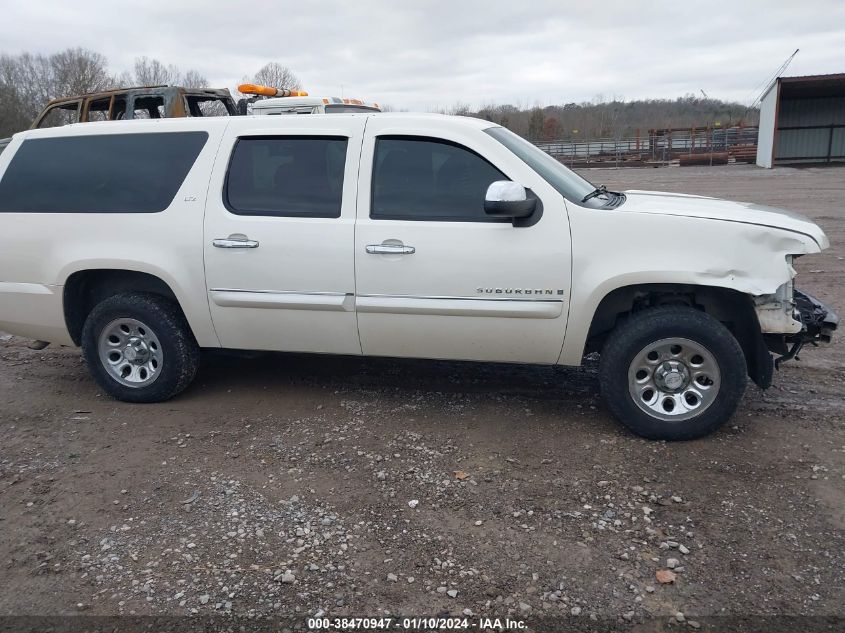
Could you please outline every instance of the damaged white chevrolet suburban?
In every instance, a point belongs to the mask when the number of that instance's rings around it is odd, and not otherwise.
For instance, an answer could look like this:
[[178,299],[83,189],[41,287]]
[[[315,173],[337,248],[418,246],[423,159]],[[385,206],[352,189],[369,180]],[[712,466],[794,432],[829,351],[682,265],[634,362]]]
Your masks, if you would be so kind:
[[591,352],[601,352],[599,379],[609,408],[630,430],[649,438],[686,439],[706,435],[731,417],[741,399],[748,376],[763,388],[772,382],[773,354],[788,360],[807,342],[828,341],[838,321],[831,309],[793,288],[793,259],[828,247],[827,237],[812,221],[786,211],[708,198],[639,191],[613,192],[595,187],[508,130],[482,120],[436,115],[365,113],[301,117],[247,117],[92,123],[17,134],[0,161],[0,330],[64,345],[80,345],[91,373],[105,391],[124,401],[151,402],[168,399],[187,387],[197,371],[201,347],[572,365]]

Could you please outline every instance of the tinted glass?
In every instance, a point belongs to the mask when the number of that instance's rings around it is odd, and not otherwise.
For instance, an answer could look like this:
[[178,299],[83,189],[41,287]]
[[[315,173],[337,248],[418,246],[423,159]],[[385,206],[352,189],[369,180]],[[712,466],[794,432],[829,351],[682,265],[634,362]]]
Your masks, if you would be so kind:
[[377,108],[366,106],[362,106],[343,104],[326,104],[325,109],[326,113],[353,113],[366,112],[371,113],[381,111]]
[[343,181],[348,139],[339,137],[252,137],[238,139],[230,163],[224,195],[227,208],[233,213],[243,215],[309,217],[339,217],[341,212]]
[[465,148],[448,142],[406,137],[381,137],[376,144],[371,217],[416,220],[501,221],[485,215],[484,206],[485,194],[491,182],[509,179],[479,155]]
[[169,206],[208,138],[206,132],[180,132],[174,133],[100,135],[76,136],[25,140],[13,157],[0,182],[0,212],[86,213],[149,213],[162,211]]

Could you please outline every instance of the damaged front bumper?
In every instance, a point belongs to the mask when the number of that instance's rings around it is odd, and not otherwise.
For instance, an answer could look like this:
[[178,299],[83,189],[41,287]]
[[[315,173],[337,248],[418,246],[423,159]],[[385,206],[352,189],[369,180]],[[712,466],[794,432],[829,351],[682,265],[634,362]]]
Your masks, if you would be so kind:
[[837,328],[839,320],[838,315],[828,306],[809,294],[796,290],[794,294],[796,307],[800,314],[800,319],[804,327],[802,334],[804,342],[819,343],[830,343],[834,332]]
[[798,354],[807,343],[815,346],[821,343],[827,344],[831,341],[833,333],[837,328],[839,320],[838,315],[828,306],[811,295],[794,289],[793,298],[795,309],[795,317],[801,324],[801,329],[795,333],[774,336],[770,334],[766,336],[768,346],[771,351],[780,355],[775,361],[775,367],[779,368],[781,363],[797,358]]

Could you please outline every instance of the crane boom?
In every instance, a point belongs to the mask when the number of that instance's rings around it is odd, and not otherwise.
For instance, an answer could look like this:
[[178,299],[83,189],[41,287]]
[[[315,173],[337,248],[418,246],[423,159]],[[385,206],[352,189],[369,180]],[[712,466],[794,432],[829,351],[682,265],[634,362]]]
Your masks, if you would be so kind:
[[795,50],[781,65],[764,83],[761,91],[749,107],[750,110],[758,106],[771,82],[778,78],[787,68],[798,53],[800,49],[796,48]]

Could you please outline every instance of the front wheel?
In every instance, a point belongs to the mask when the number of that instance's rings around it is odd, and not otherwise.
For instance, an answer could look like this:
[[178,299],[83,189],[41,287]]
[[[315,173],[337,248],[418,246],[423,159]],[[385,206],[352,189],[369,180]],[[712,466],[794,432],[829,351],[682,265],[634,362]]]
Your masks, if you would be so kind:
[[731,417],[738,406],[747,382],[746,362],[739,343],[724,325],[706,313],[685,306],[668,306],[649,309],[634,314],[611,333],[602,351],[599,371],[602,393],[611,412],[634,433],[650,439],[685,440],[704,436],[717,429]]
[[101,387],[114,398],[129,402],[159,402],[169,399],[187,387],[196,375],[200,356],[199,348],[179,307],[161,296],[144,293],[127,293],[111,296],[95,306],[86,320],[82,331],[82,350],[89,371]]

